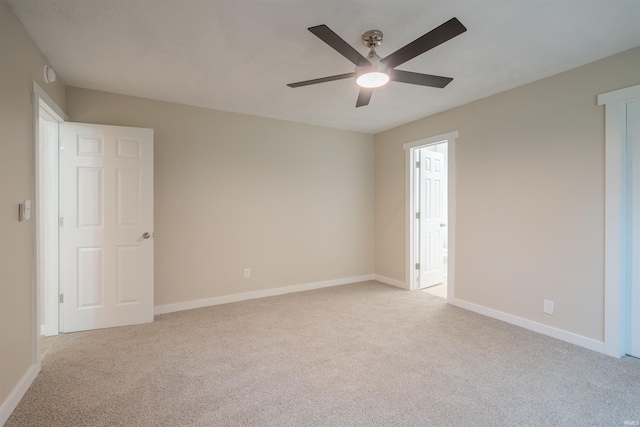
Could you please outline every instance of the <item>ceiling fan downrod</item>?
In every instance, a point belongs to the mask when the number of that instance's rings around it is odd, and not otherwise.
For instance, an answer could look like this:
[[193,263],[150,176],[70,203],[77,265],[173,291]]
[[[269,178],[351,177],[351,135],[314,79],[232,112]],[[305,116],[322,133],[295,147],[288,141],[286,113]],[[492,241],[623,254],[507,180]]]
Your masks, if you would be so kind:
[[369,54],[367,55],[367,59],[379,59],[379,57],[375,51],[375,48],[381,45],[383,40],[383,33],[378,30],[370,30],[362,34],[362,41],[363,45],[369,48],[370,50]]

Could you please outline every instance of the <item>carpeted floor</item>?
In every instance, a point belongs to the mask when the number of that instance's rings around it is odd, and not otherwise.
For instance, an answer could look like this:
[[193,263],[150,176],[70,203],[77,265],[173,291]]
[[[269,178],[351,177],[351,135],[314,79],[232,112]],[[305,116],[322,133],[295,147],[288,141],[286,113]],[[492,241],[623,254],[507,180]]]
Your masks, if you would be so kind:
[[445,304],[445,300],[420,291],[408,292],[375,282],[360,283],[157,316],[153,324],[61,335],[43,362],[41,372],[5,426],[458,426],[462,425],[481,426],[623,426],[640,421],[640,359],[613,358]]

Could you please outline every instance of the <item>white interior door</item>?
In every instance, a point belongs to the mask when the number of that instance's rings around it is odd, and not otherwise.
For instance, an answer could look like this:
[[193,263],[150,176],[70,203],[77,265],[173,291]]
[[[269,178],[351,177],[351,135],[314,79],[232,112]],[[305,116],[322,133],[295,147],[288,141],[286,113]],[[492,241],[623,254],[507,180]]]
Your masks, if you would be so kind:
[[627,151],[628,167],[627,171],[628,205],[628,225],[630,229],[629,238],[629,245],[627,265],[630,266],[627,270],[630,276],[630,307],[628,307],[628,324],[630,328],[628,354],[640,358],[640,100],[627,102]]
[[445,181],[444,154],[425,149],[419,150],[420,156],[419,222],[419,261],[419,283],[421,289],[443,283],[444,277],[443,248],[443,236],[446,231],[446,221],[444,216],[443,195],[443,186]]
[[152,322],[153,316],[153,130],[134,128],[74,123],[63,123],[60,128],[62,150],[60,171],[61,211],[60,242],[62,309],[62,332],[69,332]]

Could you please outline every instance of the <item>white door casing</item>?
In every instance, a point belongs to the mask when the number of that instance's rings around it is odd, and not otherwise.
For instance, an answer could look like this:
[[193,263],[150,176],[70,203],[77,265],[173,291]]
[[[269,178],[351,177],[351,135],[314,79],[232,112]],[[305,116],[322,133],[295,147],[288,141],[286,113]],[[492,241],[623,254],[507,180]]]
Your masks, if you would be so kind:
[[[47,133],[46,138],[42,138],[44,130],[41,126],[41,119],[58,123],[64,122],[67,118],[66,114],[34,80],[32,84],[33,129],[34,144],[35,198],[36,206],[35,210],[34,235],[35,254],[32,311],[33,326],[32,335],[32,362],[39,367],[42,356],[40,345],[40,337],[43,332],[55,334],[58,332],[58,265],[57,261],[58,247],[57,235],[58,231],[58,195],[57,191],[58,175],[57,151],[58,141],[58,129],[49,129],[52,134]],[[55,180],[54,184],[45,189],[43,185],[44,175],[50,165],[53,176],[45,178]],[[42,143],[51,138],[51,146],[52,152],[46,153]],[[49,214],[53,214],[53,224],[49,223]],[[47,206],[47,201],[53,201],[53,206]],[[55,259],[46,259],[53,253]],[[50,162],[45,168],[42,162]],[[42,324],[46,324],[45,331],[42,330]],[[53,294],[50,302],[49,290]],[[47,154],[54,154],[52,160]],[[45,302],[47,306],[43,308],[41,304]],[[44,201],[46,191],[48,200]],[[46,230],[51,224],[53,228]]]
[[38,242],[37,247],[38,255],[40,283],[40,293],[42,308],[42,329],[40,333],[45,336],[53,336],[59,333],[59,315],[58,292],[59,264],[58,253],[59,249],[58,234],[59,230],[58,223],[58,158],[59,122],[49,115],[43,107],[40,112],[40,118],[38,149],[38,193],[36,199],[36,207],[38,211]]
[[605,105],[605,213],[604,306],[604,340],[603,353],[619,358],[628,352],[629,329],[628,304],[630,297],[630,284],[626,266],[629,250],[626,214],[627,198],[625,180],[627,165],[627,103],[640,99],[640,84],[598,95],[598,105]]
[[640,99],[626,103],[627,169],[626,191],[628,199],[626,216],[629,236],[626,265],[630,283],[629,304],[627,311],[627,325],[629,325],[629,334],[627,338],[627,354],[640,358]]
[[455,300],[455,284],[456,242],[455,236],[456,228],[456,141],[459,136],[459,131],[452,131],[447,133],[433,136],[415,141],[404,143],[406,172],[405,188],[406,212],[406,261],[405,282],[398,285],[411,290],[419,289],[419,284],[417,279],[418,273],[414,265],[419,261],[419,250],[417,224],[415,214],[418,208],[417,191],[417,169],[414,164],[419,158],[420,149],[427,146],[447,143],[447,153],[446,157],[447,163],[447,250],[447,298],[451,301]]
[[420,152],[419,227],[420,242],[419,247],[419,285],[421,289],[443,283],[444,278],[443,247],[443,236],[446,231],[446,224],[443,193],[446,180],[444,162],[444,154],[421,148]]
[[61,188],[61,225],[60,229],[61,291],[64,295],[62,306],[62,332],[68,332],[153,322],[153,130],[136,128],[74,123],[65,123],[60,126],[62,152],[60,174]]

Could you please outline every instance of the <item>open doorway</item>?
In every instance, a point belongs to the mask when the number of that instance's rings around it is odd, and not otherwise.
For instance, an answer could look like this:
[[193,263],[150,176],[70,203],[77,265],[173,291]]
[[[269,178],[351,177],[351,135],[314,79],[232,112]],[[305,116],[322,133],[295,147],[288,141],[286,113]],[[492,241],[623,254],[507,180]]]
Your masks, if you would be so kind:
[[407,190],[408,202],[407,235],[409,259],[407,278],[411,290],[421,290],[450,300],[454,296],[455,234],[455,140],[458,135],[457,131],[444,134],[403,145],[407,155]]
[[447,167],[448,141],[416,148],[415,155],[417,159],[415,179],[416,239],[417,260],[416,275],[419,289],[436,296],[447,298],[447,252],[448,248],[447,235],[448,216],[447,211]]

